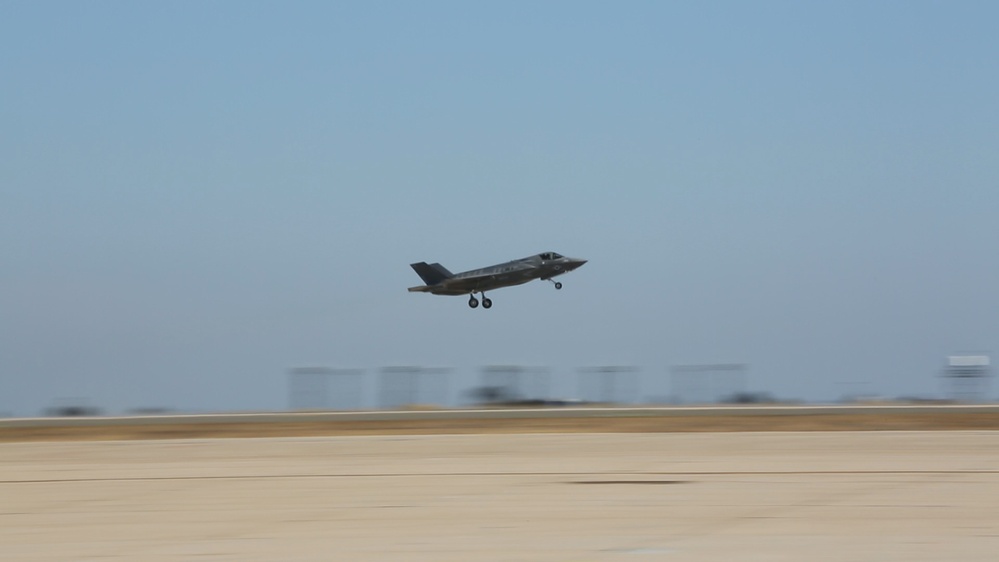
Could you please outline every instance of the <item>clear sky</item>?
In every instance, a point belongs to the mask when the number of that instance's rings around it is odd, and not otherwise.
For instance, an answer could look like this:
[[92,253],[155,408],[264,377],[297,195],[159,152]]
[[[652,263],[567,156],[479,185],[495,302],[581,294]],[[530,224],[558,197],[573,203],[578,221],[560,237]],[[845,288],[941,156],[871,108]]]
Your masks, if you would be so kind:
[[[304,364],[375,368],[403,364],[451,366],[471,379],[479,365],[506,363],[549,366],[557,377],[586,365],[625,364],[642,366],[652,395],[666,393],[664,370],[675,363],[738,362],[750,364],[749,387],[787,398],[829,401],[855,391],[889,396],[941,394],[939,374],[948,353],[996,351],[999,337],[999,3],[983,2],[854,2],[347,2],[3,2],[0,17],[0,411],[23,416],[75,397],[111,412],[143,407],[201,410],[281,409],[287,405],[286,369]],[[543,251],[554,251],[591,261],[565,278],[562,292],[541,281],[493,293],[494,308],[470,310],[463,298],[407,293],[419,280],[407,264],[435,260],[457,272]]]

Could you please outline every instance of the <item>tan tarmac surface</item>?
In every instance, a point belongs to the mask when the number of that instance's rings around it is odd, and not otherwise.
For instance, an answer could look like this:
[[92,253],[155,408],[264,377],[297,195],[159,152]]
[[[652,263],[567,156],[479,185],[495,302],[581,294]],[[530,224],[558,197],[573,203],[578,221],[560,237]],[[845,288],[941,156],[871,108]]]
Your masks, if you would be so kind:
[[0,443],[0,561],[44,561],[500,561],[994,561],[999,559],[999,431],[841,431],[823,432],[490,434],[484,435],[386,435],[292,438]]

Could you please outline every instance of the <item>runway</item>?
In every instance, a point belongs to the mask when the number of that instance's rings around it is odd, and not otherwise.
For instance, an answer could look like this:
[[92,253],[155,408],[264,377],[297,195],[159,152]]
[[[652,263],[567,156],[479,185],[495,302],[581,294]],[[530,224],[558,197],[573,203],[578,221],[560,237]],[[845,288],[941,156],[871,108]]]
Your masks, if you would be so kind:
[[227,561],[645,561],[805,561],[994,561],[999,540],[999,431],[835,432],[414,435],[295,438],[10,443],[0,445],[0,559],[17,561],[198,560]]

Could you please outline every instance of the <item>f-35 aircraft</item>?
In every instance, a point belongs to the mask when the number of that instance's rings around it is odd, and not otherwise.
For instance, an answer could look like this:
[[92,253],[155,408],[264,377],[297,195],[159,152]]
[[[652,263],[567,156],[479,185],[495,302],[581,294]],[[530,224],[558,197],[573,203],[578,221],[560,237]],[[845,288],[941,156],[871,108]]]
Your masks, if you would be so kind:
[[491,308],[493,302],[485,296],[485,291],[522,284],[537,279],[552,281],[556,289],[562,289],[562,283],[553,281],[552,278],[578,268],[587,262],[587,260],[566,257],[554,252],[545,252],[524,258],[484,268],[453,274],[438,263],[430,264],[423,262],[411,264],[411,266],[427,285],[408,288],[409,292],[425,292],[437,295],[469,295],[468,305],[472,308],[478,307],[480,301],[474,296],[476,292],[482,295],[482,308]]

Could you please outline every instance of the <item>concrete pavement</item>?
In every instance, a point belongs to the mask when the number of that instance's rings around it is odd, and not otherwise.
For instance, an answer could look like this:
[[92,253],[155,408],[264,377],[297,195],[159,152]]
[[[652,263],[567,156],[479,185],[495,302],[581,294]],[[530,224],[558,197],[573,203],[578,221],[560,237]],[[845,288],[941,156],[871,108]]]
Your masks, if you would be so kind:
[[568,434],[458,435],[27,443],[0,444],[0,561],[193,560],[232,561],[655,561],[994,561],[999,551],[999,431],[935,431],[925,432]]

